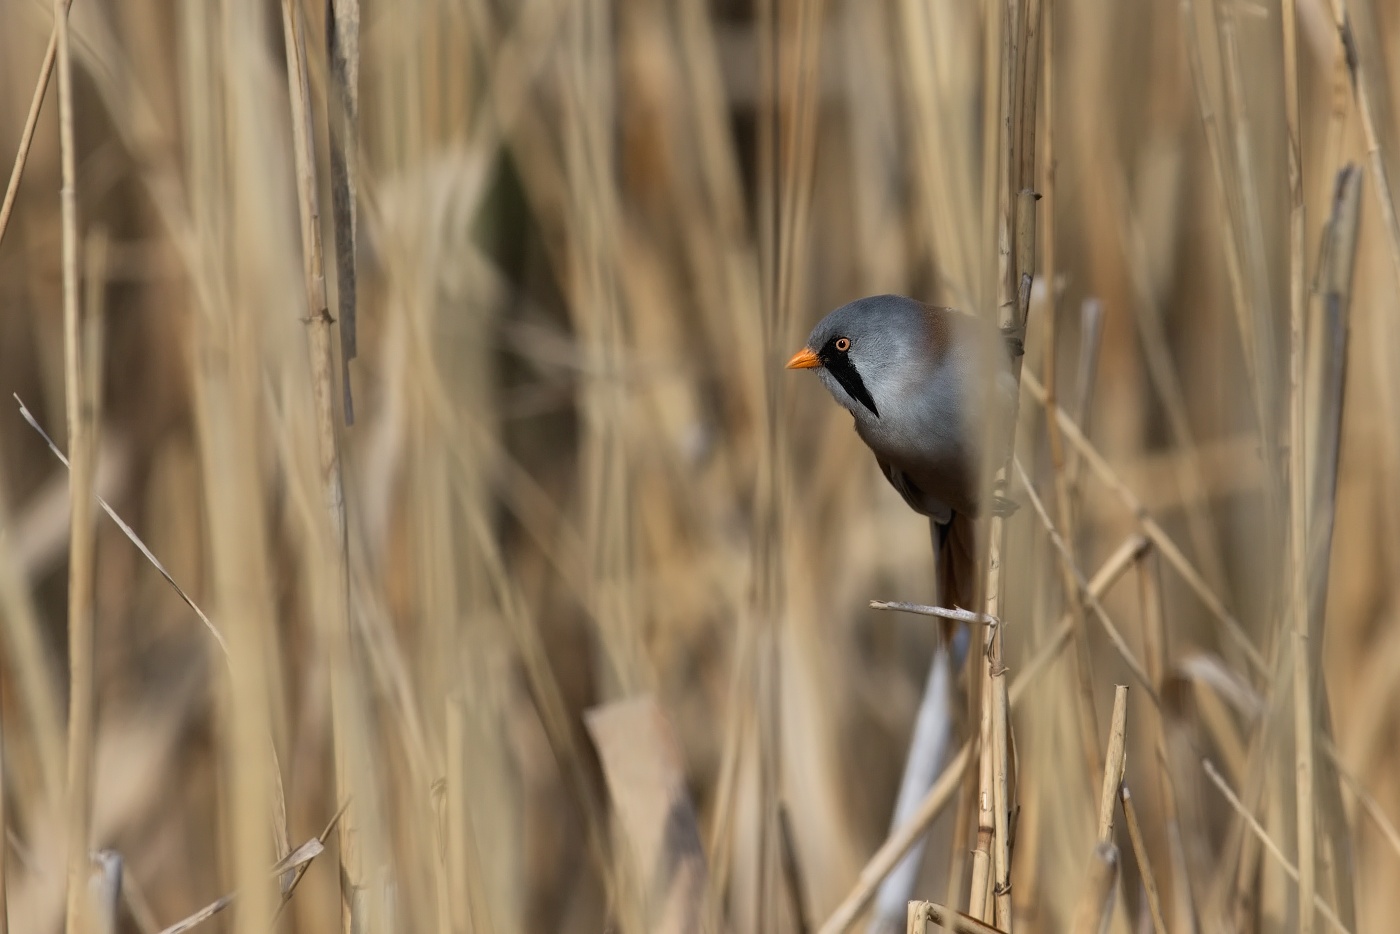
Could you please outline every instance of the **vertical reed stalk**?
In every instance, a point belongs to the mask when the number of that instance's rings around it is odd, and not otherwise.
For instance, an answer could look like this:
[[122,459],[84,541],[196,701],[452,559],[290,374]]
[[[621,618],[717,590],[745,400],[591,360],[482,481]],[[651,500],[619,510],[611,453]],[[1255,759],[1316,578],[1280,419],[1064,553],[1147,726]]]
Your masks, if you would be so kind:
[[328,511],[335,542],[339,544],[339,591],[344,597],[334,624],[342,630],[332,653],[332,710],[338,799],[350,802],[338,828],[343,881],[342,928],[347,934],[361,930],[357,912],[357,896],[364,882],[357,833],[361,805],[352,799],[346,718],[351,716],[348,683],[352,678],[353,653],[350,644],[348,545],[343,480],[335,418],[333,322],[328,310],[324,274],[312,115],[306,57],[305,25],[297,0],[282,0],[282,19],[291,112],[306,306],[304,321],[308,336],[317,446],[325,507]]
[[1288,237],[1290,314],[1289,391],[1290,430],[1289,465],[1290,520],[1289,609],[1283,618],[1292,620],[1293,683],[1296,801],[1299,881],[1298,904],[1300,934],[1311,934],[1315,929],[1316,863],[1313,744],[1314,740],[1311,671],[1313,665],[1308,614],[1307,559],[1306,400],[1304,381],[1304,343],[1306,315],[1305,228],[1298,77],[1297,22],[1296,0],[1282,0],[1283,59],[1289,205]]
[[69,455],[71,464],[70,489],[68,601],[69,701],[66,796],[67,888],[65,932],[79,934],[84,928],[92,807],[92,777],[94,746],[94,500],[96,409],[96,387],[80,318],[78,222],[76,196],[76,162],[70,41],[64,0],[54,0],[62,187],[61,191],[64,375]]

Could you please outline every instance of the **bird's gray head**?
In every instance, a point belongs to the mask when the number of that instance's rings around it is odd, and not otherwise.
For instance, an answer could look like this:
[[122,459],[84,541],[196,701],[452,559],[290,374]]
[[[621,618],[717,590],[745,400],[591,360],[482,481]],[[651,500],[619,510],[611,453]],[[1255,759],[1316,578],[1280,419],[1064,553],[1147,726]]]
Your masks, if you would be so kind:
[[805,346],[787,363],[788,368],[813,368],[834,397],[860,421],[880,418],[883,407],[899,397],[901,388],[918,379],[938,362],[940,340],[934,320],[924,304],[898,295],[879,295],[856,300],[831,312],[814,327]]

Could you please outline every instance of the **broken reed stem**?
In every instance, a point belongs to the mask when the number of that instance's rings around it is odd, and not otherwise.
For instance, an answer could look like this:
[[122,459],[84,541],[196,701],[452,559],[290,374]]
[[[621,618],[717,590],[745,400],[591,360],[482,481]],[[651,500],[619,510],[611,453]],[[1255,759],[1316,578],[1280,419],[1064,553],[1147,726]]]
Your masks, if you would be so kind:
[[[281,900],[273,918],[274,925],[292,896],[312,861],[324,851],[324,842],[338,823],[346,808],[342,805],[319,836],[311,839],[294,849],[271,868],[270,873],[278,882],[281,893]],[[228,908],[238,897],[239,892],[232,892],[216,899],[180,921],[160,930],[159,934],[183,934]]]
[[[1201,764],[1208,777],[1266,850],[1272,855],[1287,875],[1296,882],[1300,882],[1300,873],[1297,867],[1291,863],[1278,845],[1230,787],[1209,759],[1202,759]],[[1328,921],[1335,929],[1344,934],[1351,934],[1332,907],[1314,893],[1314,897],[1310,905]]]
[[1103,934],[1107,929],[1112,916],[1119,870],[1119,856],[1117,848],[1111,843],[1098,842],[1095,847],[1076,908],[1068,930],[1073,934]]
[[[839,934],[849,928],[873,897],[880,883],[938,815],[957,789],[970,758],[972,745],[970,741],[964,744],[936,781],[911,819],[888,837],[863,868],[855,885],[820,928],[820,934]],[[1015,705],[1059,652],[1070,635],[1071,621],[1064,615],[1043,644],[1017,675],[1010,689],[1010,702]],[[1089,592],[1096,595],[1106,593],[1147,547],[1147,541],[1138,535],[1127,538],[1102,565],[1089,583]]]
[[1126,782],[1121,782],[1119,793],[1126,827],[1138,866],[1155,934],[1167,934],[1167,927],[1161,902],[1160,893],[1135,807]]
[[1116,685],[1109,737],[1105,759],[1098,817],[1098,840],[1102,843],[1111,843],[1113,836],[1113,817],[1125,768],[1126,742],[1126,726],[1128,685]]
[[91,854],[89,859],[88,878],[85,892],[86,902],[86,934],[115,934],[118,930],[118,915],[123,884],[123,859],[116,850],[105,849]]
[[93,504],[95,469],[96,385],[88,368],[92,365],[80,318],[78,225],[76,201],[76,163],[68,25],[64,0],[55,0],[54,6],[60,113],[62,257],[64,354],[64,381],[68,437],[73,466],[70,478],[70,536],[68,582],[69,700],[66,787],[67,890],[65,920],[66,934],[79,934],[83,929],[89,863],[88,852],[92,808],[91,788],[94,747],[94,551]]
[[27,161],[42,105],[54,66],[58,50],[60,23],[66,28],[67,13],[72,0],[55,1],[55,19],[21,136],[3,202],[0,206],[0,243],[3,243],[5,233],[8,227],[19,186]]
[[956,934],[1003,934],[1001,929],[993,927],[967,915],[937,903],[925,901],[911,901],[908,905],[907,934],[930,934],[930,925],[937,925]]
[[[332,648],[332,718],[337,798],[351,801],[347,744],[349,705],[347,682],[351,665],[348,550],[342,473],[335,422],[333,341],[325,291],[312,116],[307,69],[304,20],[293,0],[282,0],[282,12],[297,187],[306,306],[304,321],[307,329],[321,481],[335,543],[339,546],[339,603],[333,623],[337,631]],[[358,896],[362,883],[361,857],[356,838],[356,822],[353,807],[339,823],[342,894],[342,928],[347,934],[358,929]]]
[[1288,579],[1290,583],[1289,611],[1282,617],[1292,621],[1296,810],[1299,874],[1298,905],[1300,934],[1312,934],[1315,928],[1316,864],[1312,701],[1307,573],[1306,398],[1304,390],[1304,342],[1306,315],[1305,226],[1299,103],[1296,0],[1282,0],[1283,63],[1289,199],[1289,293],[1290,297],[1289,458],[1290,530]]
[[1389,246],[1393,269],[1400,285],[1400,219],[1397,215],[1384,156],[1381,149],[1369,82],[1372,76],[1369,69],[1363,68],[1346,11],[1344,0],[1331,0],[1330,6],[1342,48],[1341,53],[1345,59],[1350,74],[1352,90],[1360,116],[1378,204],[1389,236]]
[[870,600],[869,605],[872,609],[916,614],[941,618],[976,626],[984,625],[994,627],[1000,623],[992,616],[971,611],[897,601]]

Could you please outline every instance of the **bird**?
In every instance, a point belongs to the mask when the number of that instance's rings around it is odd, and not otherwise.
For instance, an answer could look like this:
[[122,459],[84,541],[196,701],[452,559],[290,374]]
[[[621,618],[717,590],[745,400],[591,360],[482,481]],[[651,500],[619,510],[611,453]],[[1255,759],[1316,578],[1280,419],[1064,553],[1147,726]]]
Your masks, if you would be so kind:
[[789,369],[813,369],[832,397],[852,414],[856,433],[873,453],[882,473],[911,509],[929,519],[937,573],[938,599],[942,606],[971,608],[977,592],[978,521],[986,512],[1010,513],[1015,504],[990,496],[990,471],[1000,464],[1009,450],[1017,385],[1012,369],[1012,350],[993,324],[980,317],[892,293],[861,298],[833,310],[813,327],[806,343],[786,364]]

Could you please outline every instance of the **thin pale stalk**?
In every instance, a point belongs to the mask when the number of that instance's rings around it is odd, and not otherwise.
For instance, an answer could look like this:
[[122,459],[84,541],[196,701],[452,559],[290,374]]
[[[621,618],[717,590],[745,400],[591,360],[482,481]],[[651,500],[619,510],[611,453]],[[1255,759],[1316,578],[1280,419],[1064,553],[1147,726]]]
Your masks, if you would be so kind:
[[[1241,816],[1252,833],[1276,861],[1287,875],[1296,882],[1300,882],[1301,875],[1298,868],[1287,857],[1254,815],[1249,812],[1243,803],[1209,760],[1203,759],[1201,763],[1207,775],[1237,814]],[[1314,894],[1310,907],[1325,918],[1337,931],[1350,934],[1332,907]]]
[[1167,928],[1159,891],[1145,842],[1135,806],[1126,783],[1121,783],[1120,788],[1120,798],[1126,827],[1138,866],[1155,934],[1167,934]]
[[62,259],[64,359],[64,383],[69,444],[73,466],[70,479],[70,529],[68,586],[69,705],[66,788],[67,893],[65,921],[66,934],[78,934],[83,930],[92,810],[92,773],[94,753],[94,516],[95,434],[97,429],[96,384],[80,317],[78,220],[76,198],[76,162],[72,81],[68,24],[64,0],[54,0],[60,114]]
[[60,23],[66,24],[67,15],[71,0],[55,3],[56,16],[24,125],[3,202],[0,206],[0,243],[3,243],[5,233],[8,227],[20,183],[31,147],[41,108],[55,63],[58,47]]
[[[8,845],[0,844],[0,934],[9,934],[8,913],[8,888],[5,874]],[[0,715],[0,834],[7,825],[6,788],[4,737],[3,715]]]
[[1306,448],[1304,366],[1304,343],[1306,322],[1305,209],[1303,192],[1300,107],[1299,102],[1296,0],[1282,0],[1283,63],[1289,198],[1289,287],[1290,302],[1289,451],[1290,543],[1288,578],[1290,585],[1287,619],[1291,619],[1293,654],[1293,696],[1297,830],[1299,873],[1298,904],[1300,934],[1311,934],[1315,930],[1316,862],[1313,743],[1314,739],[1311,641],[1308,624]]
[[[1194,930],[1194,902],[1191,895],[1192,886],[1182,842],[1178,801],[1167,748],[1166,722],[1161,710],[1154,712],[1154,752],[1164,836],[1168,850],[1167,858],[1160,863],[1168,867],[1167,883],[1171,894],[1176,931]],[[1159,685],[1163,684],[1169,653],[1161,590],[1160,570],[1154,555],[1148,553],[1137,563],[1143,630],[1144,666],[1153,683]]]
[[1193,0],[1180,0],[1180,10],[1190,73],[1207,144],[1207,148],[1217,191],[1217,215],[1222,227],[1222,243],[1234,314],[1240,335],[1246,373],[1253,394],[1256,416],[1262,432],[1270,432],[1273,421],[1268,412],[1269,389],[1264,381],[1268,374],[1258,361],[1260,339],[1257,333],[1251,293],[1248,288],[1240,255],[1239,234],[1232,199],[1236,187],[1229,171],[1217,115],[1210,98]]

